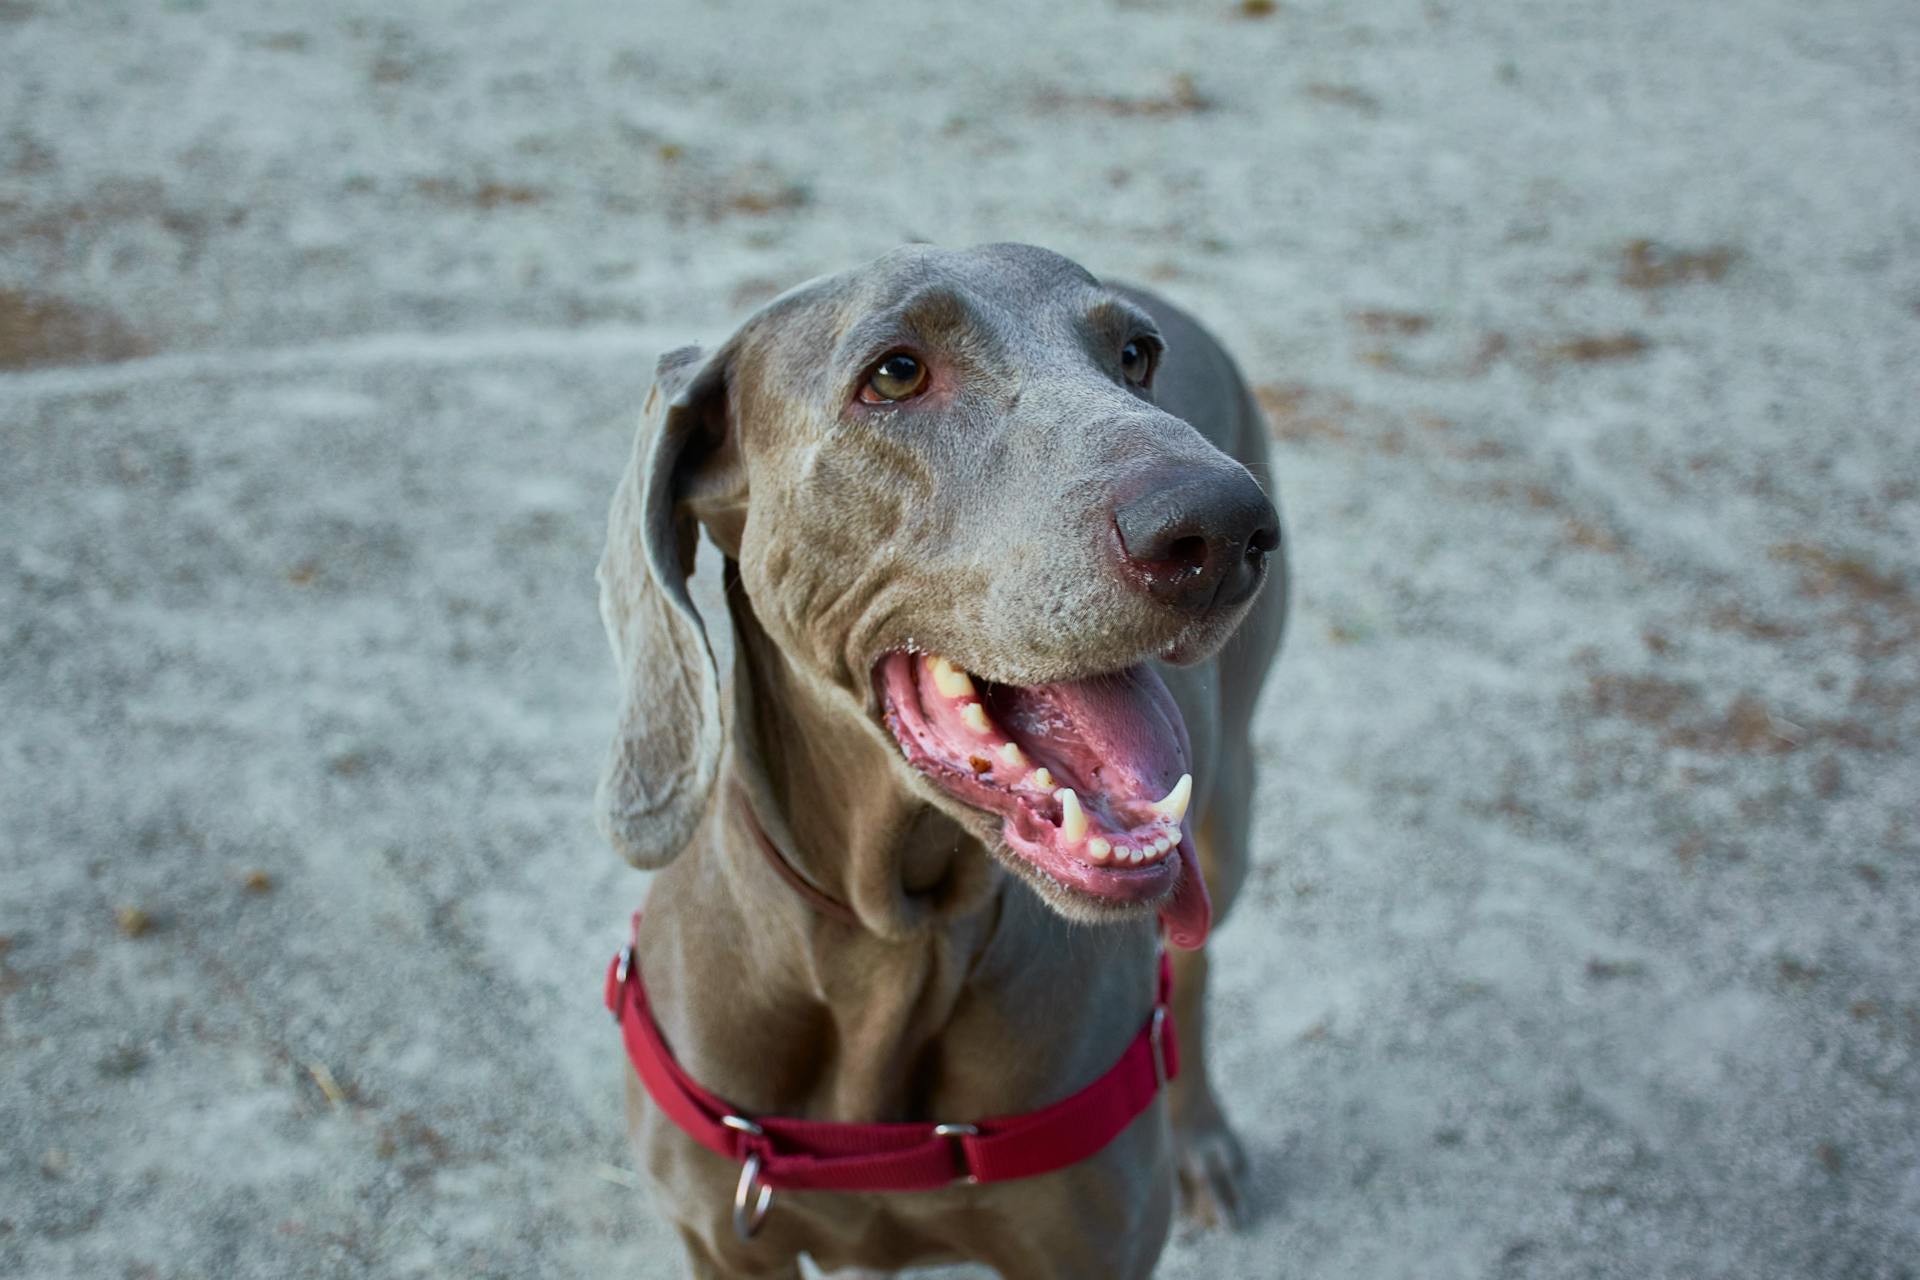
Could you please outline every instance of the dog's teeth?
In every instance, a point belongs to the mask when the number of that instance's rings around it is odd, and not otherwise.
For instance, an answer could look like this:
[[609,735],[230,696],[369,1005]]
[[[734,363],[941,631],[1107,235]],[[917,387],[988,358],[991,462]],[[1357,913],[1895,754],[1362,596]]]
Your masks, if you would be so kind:
[[1031,775],[1031,781],[1035,787],[1044,791],[1049,791],[1054,787],[1054,782],[1049,770],[1044,766],[1035,769]]
[[1093,837],[1087,843],[1087,853],[1091,860],[1097,863],[1103,863],[1108,861],[1112,848],[1109,841],[1101,837]]
[[1167,820],[1177,824],[1184,818],[1190,803],[1192,784],[1191,774],[1183,774],[1180,779],[1166,797],[1152,805],[1153,810]]
[[1154,841],[1153,846],[1157,853],[1163,854],[1169,851],[1173,845],[1173,841],[1164,834]]
[[960,712],[960,718],[967,728],[983,736],[991,733],[991,726],[983,706],[976,701],[963,705]]
[[1062,788],[1059,792],[1062,816],[1059,830],[1067,843],[1077,843],[1085,837],[1088,827],[1088,822],[1074,790]]
[[972,696],[976,692],[967,672],[954,666],[950,661],[942,657],[934,659],[929,665],[936,689],[944,697],[955,699]]
[[1001,761],[1010,767],[1017,768],[1024,766],[1026,758],[1018,745],[1012,742],[1007,742],[1000,747],[997,753]]
[[1135,865],[1141,864],[1148,860],[1149,855],[1146,849],[1137,848],[1130,851],[1130,862]]

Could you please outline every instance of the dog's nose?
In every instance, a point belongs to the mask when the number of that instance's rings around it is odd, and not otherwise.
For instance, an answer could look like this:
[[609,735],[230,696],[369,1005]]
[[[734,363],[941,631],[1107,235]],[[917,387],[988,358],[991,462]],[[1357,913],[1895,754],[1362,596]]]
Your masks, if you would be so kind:
[[1261,582],[1266,556],[1280,545],[1279,518],[1272,504],[1247,472],[1238,469],[1166,472],[1154,478],[1139,494],[1116,507],[1114,521],[1132,577],[1151,597],[1180,612],[1195,614],[1237,606],[1250,597]]

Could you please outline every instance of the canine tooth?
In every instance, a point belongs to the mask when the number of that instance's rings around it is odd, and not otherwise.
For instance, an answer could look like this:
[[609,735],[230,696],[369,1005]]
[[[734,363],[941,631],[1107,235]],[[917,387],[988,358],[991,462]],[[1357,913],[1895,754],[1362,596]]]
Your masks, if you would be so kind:
[[1073,790],[1062,788],[1058,794],[1060,799],[1062,816],[1059,828],[1064,839],[1069,843],[1077,843],[1087,834],[1088,822],[1077,796]]
[[960,716],[963,723],[976,734],[985,735],[991,732],[991,726],[984,709],[979,702],[966,703],[961,709]]
[[1042,790],[1051,790],[1054,786],[1054,782],[1049,770],[1044,766],[1035,769],[1030,776],[1034,786]]
[[1026,758],[1018,745],[1012,742],[1008,742],[999,747],[998,755],[1001,761],[1010,767],[1018,768],[1026,764]]
[[1190,802],[1192,786],[1191,774],[1183,774],[1180,779],[1166,797],[1152,805],[1155,812],[1173,823],[1178,823],[1184,818]]
[[1094,862],[1107,862],[1111,853],[1111,845],[1109,841],[1100,837],[1093,837],[1087,843],[1087,853]]
[[968,673],[956,667],[945,658],[938,658],[929,664],[935,687],[942,696],[955,699],[971,696],[975,691]]

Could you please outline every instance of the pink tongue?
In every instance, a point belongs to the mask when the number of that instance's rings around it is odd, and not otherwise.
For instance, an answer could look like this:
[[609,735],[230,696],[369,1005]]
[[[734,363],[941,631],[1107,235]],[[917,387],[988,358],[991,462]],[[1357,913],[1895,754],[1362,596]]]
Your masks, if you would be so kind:
[[1061,780],[1081,789],[1083,799],[1104,797],[1151,801],[1165,795],[1189,768],[1190,745],[1182,716],[1160,677],[1148,667],[1138,666],[1116,674],[1025,688],[1000,686],[987,698],[992,716],[1041,756],[1065,767],[1068,777]]
[[1184,950],[1198,950],[1206,941],[1211,927],[1211,906],[1191,836],[1183,836],[1179,848],[1181,872],[1172,896],[1160,910],[1159,917],[1169,945]]
[[[1018,690],[1006,689],[1007,698],[991,710],[1018,737],[1043,746],[1045,754],[1068,765],[1082,783],[1095,785],[1095,794],[1151,801],[1166,795],[1184,773],[1190,772],[1191,749],[1184,719],[1159,674],[1143,665],[1112,675]],[[1203,945],[1210,931],[1211,907],[1191,835],[1183,833],[1178,852],[1182,863],[1174,892],[1159,912],[1169,944],[1189,951]]]

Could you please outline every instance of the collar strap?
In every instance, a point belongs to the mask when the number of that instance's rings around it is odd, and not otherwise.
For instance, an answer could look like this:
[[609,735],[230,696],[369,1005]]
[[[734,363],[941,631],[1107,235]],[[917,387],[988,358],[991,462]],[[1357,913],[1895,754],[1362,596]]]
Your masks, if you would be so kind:
[[960,1183],[998,1182],[1036,1176],[1068,1167],[1101,1151],[1150,1106],[1160,1089],[1177,1075],[1178,1058],[1169,1006],[1172,976],[1166,952],[1160,952],[1154,1009],[1148,1020],[1110,1070],[1071,1096],[1035,1111],[956,1124],[926,1122],[850,1123],[779,1117],[749,1117],[693,1080],[672,1055],[652,1015],[630,943],[610,964],[605,989],[606,1003],[618,1023],[629,1058],[654,1104],[702,1147],[743,1166],[735,1200],[735,1225],[744,1238],[756,1231],[775,1189],[874,1193],[932,1190]]
[[851,906],[830,895],[805,878],[780,851],[765,831],[744,792],[736,792],[741,815],[763,857],[780,878],[817,912],[842,923],[859,927],[861,922]]

